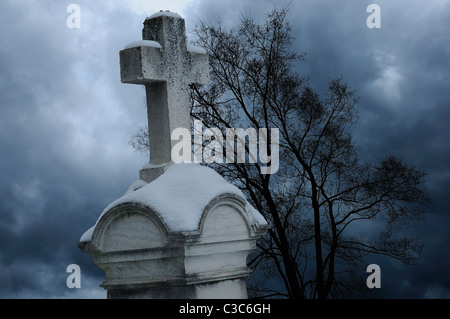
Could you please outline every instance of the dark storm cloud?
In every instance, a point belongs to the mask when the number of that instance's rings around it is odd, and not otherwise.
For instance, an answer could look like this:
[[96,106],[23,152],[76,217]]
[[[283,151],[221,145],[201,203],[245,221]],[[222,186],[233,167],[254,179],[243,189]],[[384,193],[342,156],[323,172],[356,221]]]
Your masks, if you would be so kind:
[[[12,192],[2,192],[3,196],[0,199],[0,210],[7,221],[0,225],[0,244],[2,273],[0,293],[3,297],[13,297],[40,298],[59,297],[64,293],[68,293],[65,283],[67,264],[76,263],[83,267],[83,272],[97,274],[97,283],[101,282],[101,274],[91,266],[92,262],[80,253],[75,245],[84,229],[95,222],[94,218],[102,208],[100,203],[96,203],[94,198],[90,198],[78,190],[83,189],[83,185],[58,185],[55,181],[54,185],[32,189],[39,185],[25,186],[25,190],[15,184]],[[73,186],[78,189],[69,189]]]
[[[102,273],[93,265],[90,256],[81,253],[76,245],[83,232],[93,225],[102,209],[110,202],[125,191],[127,186],[137,177],[138,164],[145,161],[126,144],[136,129],[132,124],[140,123],[140,113],[145,114],[139,99],[133,100],[129,97],[138,92],[132,88],[122,89],[118,67],[118,51],[135,36],[127,32],[117,33],[127,21],[127,11],[82,3],[84,23],[80,30],[71,30],[66,27],[66,3],[56,1],[19,3],[11,1],[2,3],[0,37],[0,182],[0,298],[31,298],[92,297],[105,296],[98,284],[102,281]],[[65,286],[67,264],[78,263],[82,268],[84,286],[80,291],[71,291]],[[142,22],[137,21],[135,31]]]
[[[75,1],[82,9],[82,29],[67,29],[66,24],[68,1],[3,1],[0,15],[0,298],[103,297],[103,289],[96,287],[103,279],[103,273],[93,265],[91,257],[79,251],[76,245],[81,234],[93,224],[104,207],[123,193],[133,180],[144,160],[127,145],[129,139],[146,120],[142,88],[120,83],[118,52],[128,43],[140,39],[143,19],[152,12],[137,13],[129,4],[141,1],[85,1]],[[212,23],[220,20],[224,25],[233,26],[244,13],[260,20],[270,8],[290,6],[289,18],[295,39],[295,48],[309,55],[297,66],[300,73],[310,77],[310,84],[323,95],[329,78],[343,77],[361,98],[359,105],[360,120],[354,135],[357,144],[368,159],[375,160],[389,153],[400,156],[427,172],[427,189],[433,199],[428,214],[418,231],[425,244],[423,257],[416,266],[407,267],[381,258],[384,297],[450,297],[450,278],[447,274],[449,255],[447,247],[450,240],[450,204],[446,197],[450,186],[450,133],[449,129],[450,77],[450,5],[448,1],[312,1],[196,1],[189,2],[184,13],[188,29],[199,19]],[[82,289],[70,290],[65,286],[66,266],[72,263],[80,264],[82,271]],[[381,6],[382,28],[372,30],[366,27],[366,8],[372,2]],[[158,11],[160,3],[150,1]]]
[[[335,77],[342,77],[361,99],[358,108],[360,120],[354,131],[354,139],[366,160],[377,161],[389,153],[403,158],[407,162],[426,172],[426,188],[432,199],[423,222],[418,226],[417,234],[425,244],[423,255],[416,266],[406,266],[380,258],[385,286],[382,293],[386,297],[436,298],[441,297],[450,297],[450,278],[448,268],[450,235],[447,230],[450,226],[450,204],[447,196],[450,185],[450,91],[448,85],[450,78],[450,3],[446,1],[321,1],[305,0],[288,2],[278,1],[274,4],[279,7],[290,6],[288,17],[296,40],[294,45],[298,52],[307,52],[306,60],[297,67],[300,74],[309,76],[311,86],[324,96],[328,80]],[[192,10],[202,17],[220,17],[223,11],[229,25],[237,22],[242,11],[248,12],[256,19],[262,18],[264,12],[274,7],[271,1],[256,5],[251,1],[242,1],[234,7],[218,1],[200,1]],[[381,9],[381,29],[369,29],[366,24],[367,14],[366,9],[370,3],[377,3]]]
[[[450,93],[446,87],[450,77],[449,61],[450,57],[450,38],[447,32],[450,28],[449,2],[399,2],[391,3],[379,1],[382,12],[382,28],[378,30],[370,30],[363,28],[357,32],[350,28],[348,34],[338,46],[329,46],[333,41],[323,41],[321,57],[317,58],[317,65],[311,71],[319,70],[323,82],[326,78],[326,68],[321,65],[321,61],[329,61],[329,64],[343,65],[338,75],[344,77],[360,96],[360,123],[355,133],[355,138],[365,155],[372,160],[376,160],[387,154],[394,154],[423,170],[427,173],[426,187],[432,199],[424,221],[418,229],[418,235],[425,244],[423,257],[414,268],[398,265],[392,266],[396,271],[389,277],[391,269],[387,268],[384,278],[390,278],[393,283],[384,291],[387,297],[450,297],[450,287],[447,264],[450,256],[446,248],[450,240],[447,230],[450,225],[448,191],[450,184],[450,144],[449,113]],[[355,46],[359,53],[352,55]],[[333,52],[330,56],[323,52]],[[311,59],[316,59],[312,53]],[[357,16],[358,11],[352,13]]]

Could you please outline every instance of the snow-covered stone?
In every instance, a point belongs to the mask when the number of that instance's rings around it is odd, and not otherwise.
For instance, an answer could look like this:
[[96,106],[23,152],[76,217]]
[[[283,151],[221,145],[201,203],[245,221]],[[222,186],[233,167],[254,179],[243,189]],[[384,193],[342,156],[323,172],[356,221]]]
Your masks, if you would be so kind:
[[165,16],[177,18],[181,18],[181,16],[176,13],[172,12],[171,12],[168,10],[161,10],[158,12],[156,12],[149,17],[151,19],[156,18],[161,16]]
[[158,42],[149,40],[142,40],[138,41],[135,41],[125,46],[124,49],[128,49],[138,47],[151,47],[155,48],[162,49],[162,47]]
[[[107,206],[100,216],[96,224],[81,237],[79,247],[95,256],[93,261],[105,270],[106,280],[101,285],[108,290],[108,298],[142,297],[155,298],[165,297],[172,298],[208,296],[212,298],[246,298],[245,278],[250,272],[246,265],[246,258],[255,247],[256,241],[268,228],[266,221],[246,200],[243,194],[239,189],[225,181],[220,175],[210,168],[196,164],[171,164],[165,173],[150,183],[136,181],[123,196]],[[230,287],[228,292],[217,288],[218,286]],[[142,288],[138,295],[135,290],[138,287]]]
[[[107,206],[100,215],[99,220],[109,211],[115,207],[127,203],[138,203],[148,207],[154,211],[168,229],[173,232],[186,232],[199,230],[202,216],[209,203],[224,195],[233,196],[245,203],[245,210],[250,227],[265,227],[267,223],[260,213],[247,202],[241,190],[229,183],[211,168],[193,163],[170,164],[165,173],[150,183],[139,180],[133,183],[124,195]],[[91,239],[88,234],[83,234],[81,241],[87,241]]]
[[203,54],[207,54],[205,49],[201,47],[195,46],[191,44],[187,44],[187,51],[192,53]]

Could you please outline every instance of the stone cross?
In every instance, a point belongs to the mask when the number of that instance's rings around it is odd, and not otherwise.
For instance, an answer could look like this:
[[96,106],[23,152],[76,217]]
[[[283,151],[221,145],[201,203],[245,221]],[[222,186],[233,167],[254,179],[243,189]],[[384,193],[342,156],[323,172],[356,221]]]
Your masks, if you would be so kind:
[[133,42],[120,52],[122,82],[146,85],[151,153],[150,165],[140,171],[140,180],[132,184],[126,193],[105,208],[94,225],[81,236],[78,246],[84,251],[92,255],[94,263],[105,271],[105,279],[101,285],[106,289],[108,298],[172,298],[176,299],[199,298],[247,298],[246,278],[251,272],[246,263],[247,257],[256,247],[256,242],[267,230],[269,226],[261,214],[252,207],[238,188],[230,184],[211,168],[196,164],[164,165],[171,161],[171,131],[176,128],[190,129],[188,84],[194,82],[207,83],[209,70],[208,58],[200,48],[190,47],[186,44],[184,19],[170,12],[160,12],[144,21],[143,41]]
[[150,182],[164,172],[161,167],[171,161],[171,152],[173,144],[178,141],[171,141],[171,132],[177,128],[186,128],[190,131],[190,111],[188,85],[192,83],[206,84],[209,80],[209,68],[208,57],[203,49],[188,45],[186,41],[185,28],[185,21],[177,14],[166,11],[160,11],[147,18],[144,23],[143,34],[143,41],[133,43],[120,52],[121,80],[124,83],[141,84],[145,85],[146,91],[150,149],[150,165],[147,171],[158,170],[145,173],[145,169],[141,170],[141,179]]

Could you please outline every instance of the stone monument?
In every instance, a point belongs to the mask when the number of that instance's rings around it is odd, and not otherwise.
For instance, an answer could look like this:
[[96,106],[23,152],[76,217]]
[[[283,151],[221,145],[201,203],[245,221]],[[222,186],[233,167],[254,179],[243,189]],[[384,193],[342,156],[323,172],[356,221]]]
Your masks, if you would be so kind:
[[240,190],[226,181],[212,169],[198,164],[171,164],[171,145],[170,132],[176,128],[190,128],[188,90],[189,83],[208,83],[208,58],[204,50],[186,44],[184,19],[174,13],[160,11],[144,21],[143,40],[132,43],[120,52],[122,83],[145,84],[147,97],[150,144],[150,163],[144,166],[139,175],[140,179],[131,185],[127,192],[104,209],[94,226],[83,234],[78,245],[84,251],[92,255],[94,263],[105,271],[105,281],[100,285],[106,289],[108,298],[247,298],[245,279],[251,271],[246,264],[247,255],[255,248],[257,239],[266,232],[268,226],[264,218],[249,204]]
[[150,182],[163,173],[165,167],[171,160],[171,150],[174,143],[171,139],[171,132],[177,128],[185,128],[190,131],[190,119],[188,85],[192,83],[208,84],[209,78],[209,69],[208,56],[202,48],[187,45],[186,40],[184,19],[174,13],[163,11],[154,14],[144,22],[143,35],[143,41],[133,42],[120,52],[121,70],[121,78],[123,83],[144,84],[146,89],[150,148],[150,164],[140,171],[140,178],[145,181]]

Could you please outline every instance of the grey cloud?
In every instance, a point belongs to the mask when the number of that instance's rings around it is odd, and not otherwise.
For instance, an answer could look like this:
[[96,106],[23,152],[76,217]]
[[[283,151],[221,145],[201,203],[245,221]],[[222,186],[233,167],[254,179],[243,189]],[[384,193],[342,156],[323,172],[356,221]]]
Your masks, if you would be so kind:
[[[398,1],[376,1],[381,8],[381,29],[368,29],[366,25],[366,7],[374,1],[308,1],[291,2],[289,18],[296,40],[295,47],[300,52],[307,51],[306,60],[298,66],[299,73],[310,77],[310,84],[323,95],[326,91],[327,81],[334,77],[343,77],[361,98],[358,108],[360,120],[354,131],[354,138],[364,158],[375,161],[387,154],[398,155],[427,173],[426,186],[433,200],[424,219],[416,232],[425,244],[423,256],[416,266],[406,266],[393,262],[386,262],[383,271],[385,288],[382,295],[392,298],[406,297],[423,298],[449,295],[450,285],[446,262],[449,258],[447,246],[450,240],[447,230],[450,225],[448,190],[450,186],[450,142],[449,116],[450,92],[447,88],[450,78],[450,34],[449,3],[440,1],[422,2]],[[217,10],[211,9],[218,3],[204,1],[197,4],[203,15],[208,16],[207,7],[213,15],[218,15]],[[263,17],[250,0],[241,5],[256,17]]]
[[[112,14],[106,16],[101,5],[94,6],[85,1],[81,6],[86,17],[84,29],[70,31],[65,24],[67,4],[55,1],[38,4],[30,2],[24,7],[15,2],[2,3],[0,37],[0,160],[0,297],[5,298],[43,298],[101,296],[104,290],[97,286],[102,280],[103,273],[92,265],[91,257],[81,253],[76,245],[83,232],[93,225],[103,208],[126,190],[127,186],[137,177],[138,167],[146,160],[134,153],[127,143],[134,129],[133,125],[145,111],[139,103],[133,102],[137,90],[122,88],[118,71],[118,51],[130,35],[127,31],[117,32],[127,23],[117,18],[130,16],[126,11],[121,13],[118,7]],[[76,263],[82,267],[85,284],[82,291],[70,291],[65,285],[67,264]],[[107,22],[106,17],[115,18]],[[105,31],[95,29],[101,26]]]
[[[121,195],[137,176],[137,172],[146,159],[133,151],[127,142],[145,120],[144,93],[140,87],[120,84],[118,52],[128,43],[139,39],[145,13],[138,17],[127,8],[126,2],[95,2],[85,0],[77,2],[82,10],[82,29],[66,28],[66,7],[70,2],[58,1],[32,2],[4,1],[0,14],[0,298],[55,298],[102,297],[104,291],[97,286],[103,279],[103,272],[93,265],[91,257],[80,252],[76,245],[81,234],[90,227],[107,204]],[[373,1],[319,1],[308,0],[291,2],[289,18],[299,51],[307,51],[306,61],[299,64],[299,72],[310,77],[310,84],[320,92],[325,91],[327,81],[334,76],[342,76],[361,98],[359,124],[355,129],[355,139],[367,158],[376,159],[387,153],[398,154],[427,172],[427,186],[433,199],[429,214],[418,230],[426,245],[423,257],[415,267],[407,267],[390,262],[382,268],[386,297],[419,297],[448,296],[450,289],[446,249],[450,240],[447,229],[450,224],[448,199],[450,147],[449,112],[450,92],[447,88],[450,75],[449,2],[432,1],[428,3],[378,0],[382,13],[382,29],[372,31],[365,26],[366,8]],[[213,23],[219,20],[226,25],[232,25],[246,12],[258,20],[275,5],[281,7],[288,5],[290,1],[204,1],[192,1],[186,8],[186,22],[190,29],[198,19]],[[78,263],[82,270],[82,290],[69,290],[65,285],[65,269],[69,263]]]

